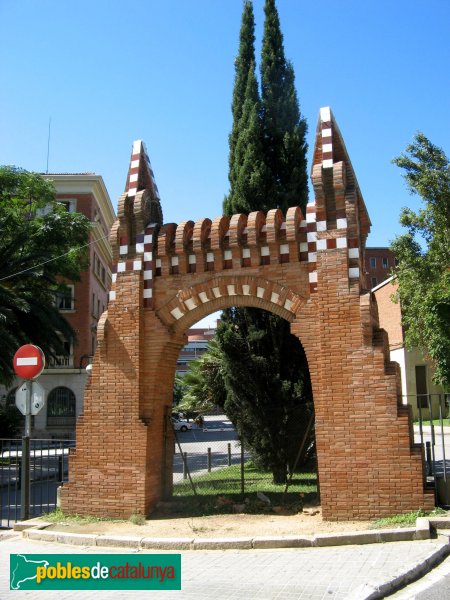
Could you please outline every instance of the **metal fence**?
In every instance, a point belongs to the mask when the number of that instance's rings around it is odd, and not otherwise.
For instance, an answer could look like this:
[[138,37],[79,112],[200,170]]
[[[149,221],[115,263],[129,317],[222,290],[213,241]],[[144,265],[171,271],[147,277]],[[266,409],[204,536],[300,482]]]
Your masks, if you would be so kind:
[[210,504],[210,509],[227,510],[246,502],[249,512],[258,504],[261,509],[265,503],[269,506],[280,504],[294,503],[298,504],[315,499],[317,494],[317,481],[314,463],[311,470],[306,470],[302,473],[295,471],[285,482],[273,483],[274,477],[272,472],[261,467],[252,455],[251,451],[242,445],[237,432],[226,415],[205,415],[201,423],[193,421],[182,423],[190,428],[184,431],[180,430],[181,422],[175,423],[175,448],[173,468],[174,497],[179,500],[194,498],[201,501],[203,506]]
[[[73,440],[56,440],[30,439],[30,462],[29,517],[35,517],[52,511],[56,508],[57,500],[57,489],[68,477],[68,460],[69,448],[75,445]],[[22,480],[22,439],[0,439],[0,492],[1,496],[0,515],[0,528],[9,528],[21,518]]]
[[425,456],[425,463],[427,482],[434,487],[436,496],[436,506],[450,508],[450,421],[449,416],[450,394],[440,393],[442,394],[425,394],[402,396],[400,401],[411,406],[413,418],[414,443],[423,445]]

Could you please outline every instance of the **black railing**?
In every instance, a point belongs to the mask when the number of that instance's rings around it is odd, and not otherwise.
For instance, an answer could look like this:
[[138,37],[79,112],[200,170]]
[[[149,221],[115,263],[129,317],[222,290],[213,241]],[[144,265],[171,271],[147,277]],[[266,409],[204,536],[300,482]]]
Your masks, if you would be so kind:
[[426,472],[427,482],[435,487],[436,505],[444,507],[450,507],[450,421],[449,417],[450,401],[450,394],[442,393],[434,394],[404,395],[398,400],[403,404],[412,406],[414,438],[415,443],[419,443],[423,445],[426,465]]
[[[75,446],[74,440],[44,440],[30,439],[30,517],[35,517],[53,511],[57,504],[57,488],[67,480],[68,472],[68,457],[70,448]],[[22,439],[0,439],[0,494],[1,498],[0,511],[0,528],[11,528],[14,522],[20,520],[22,476],[21,472],[22,460]]]

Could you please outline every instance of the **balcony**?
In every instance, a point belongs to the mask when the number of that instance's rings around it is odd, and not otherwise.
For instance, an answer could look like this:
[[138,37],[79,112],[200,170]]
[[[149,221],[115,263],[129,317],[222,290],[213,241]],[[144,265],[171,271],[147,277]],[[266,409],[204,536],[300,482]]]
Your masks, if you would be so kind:
[[49,358],[48,363],[48,369],[66,369],[73,368],[73,355],[61,355],[63,356],[58,356],[51,358]]
[[71,427],[76,425],[76,416],[75,415],[71,416],[47,416],[47,426]]

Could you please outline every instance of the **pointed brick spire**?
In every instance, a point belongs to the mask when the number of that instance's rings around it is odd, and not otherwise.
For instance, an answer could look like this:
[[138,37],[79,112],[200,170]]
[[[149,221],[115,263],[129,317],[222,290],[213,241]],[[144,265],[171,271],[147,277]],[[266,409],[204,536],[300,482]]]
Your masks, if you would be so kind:
[[142,140],[136,140],[133,144],[132,152],[125,190],[129,197],[135,196],[137,192],[147,189],[151,190],[155,198],[160,200],[159,192],[156,183],[150,161],[145,144]]

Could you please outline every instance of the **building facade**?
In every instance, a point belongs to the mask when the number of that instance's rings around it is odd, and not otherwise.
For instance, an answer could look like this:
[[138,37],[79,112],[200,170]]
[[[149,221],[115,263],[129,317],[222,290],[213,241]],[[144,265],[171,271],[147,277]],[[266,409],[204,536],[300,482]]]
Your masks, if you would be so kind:
[[433,382],[434,371],[432,363],[424,357],[422,353],[416,348],[409,350],[405,348],[403,328],[401,322],[401,304],[393,301],[392,297],[396,293],[398,286],[391,276],[372,290],[376,298],[378,307],[380,327],[387,331],[389,339],[390,358],[399,364],[401,376],[402,398],[402,403],[411,405],[414,419],[419,417],[419,408],[425,418],[429,418],[429,401],[432,402],[433,417],[438,418],[440,400],[445,390]]
[[394,253],[387,247],[367,247],[365,250],[365,258],[364,262],[366,282],[367,289],[371,289],[382,283],[391,275],[391,271],[396,265],[396,258]]
[[209,343],[213,338],[217,329],[211,328],[192,328],[187,331],[188,338],[188,342],[181,350],[177,362],[176,374],[183,376],[188,370],[190,362],[199,358],[207,349]]
[[[56,200],[64,205],[68,211],[83,213],[93,224],[89,239],[89,267],[81,275],[80,282],[67,283],[65,291],[54,298],[57,305],[75,331],[77,338],[73,344],[67,344],[65,355],[49,361],[39,381],[46,393],[46,403],[42,410],[34,418],[32,436],[38,438],[74,438],[76,419],[82,410],[84,389],[88,375],[86,368],[91,361],[96,345],[96,333],[98,320],[107,307],[108,295],[111,285],[111,270],[112,256],[108,235],[116,214],[101,176],[93,174],[48,174],[46,178],[52,180],[56,190]],[[15,403],[15,389],[20,382],[16,381],[12,387],[2,392],[7,403]]]

